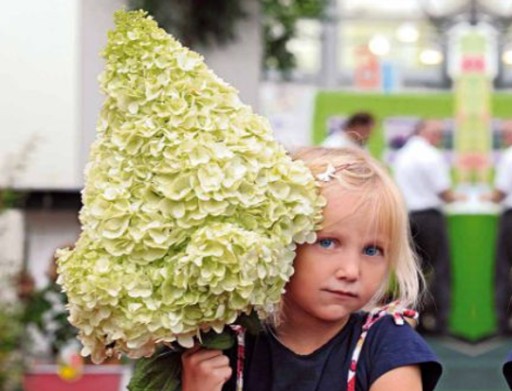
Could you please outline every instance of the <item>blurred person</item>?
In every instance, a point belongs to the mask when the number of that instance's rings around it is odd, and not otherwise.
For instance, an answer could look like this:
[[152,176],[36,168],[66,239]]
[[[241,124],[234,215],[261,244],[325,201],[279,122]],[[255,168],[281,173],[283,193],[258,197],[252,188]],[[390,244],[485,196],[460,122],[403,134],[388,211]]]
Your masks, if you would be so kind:
[[496,247],[495,276],[495,303],[498,325],[498,333],[512,335],[512,310],[511,306],[512,288],[512,284],[510,275],[512,266],[512,157],[512,120],[506,120],[502,126],[502,139],[507,149],[504,151],[495,171],[494,188],[493,192],[482,195],[482,200],[501,203],[503,210],[501,214],[499,223]]
[[25,268],[18,273],[16,280],[17,298],[23,303],[21,304],[26,304],[30,299],[34,291],[35,287],[35,282],[33,277]]
[[397,152],[394,169],[396,182],[401,190],[408,208],[412,235],[416,251],[421,260],[422,268],[427,278],[427,283],[430,293],[430,300],[426,300],[425,306],[418,330],[442,335],[447,333],[447,326],[451,303],[451,275],[449,243],[446,224],[442,209],[442,204],[464,199],[464,197],[452,191],[451,186],[450,170],[442,154],[437,148],[443,136],[443,123],[438,120],[424,120],[417,124],[414,132],[402,149]]
[[333,148],[341,148],[346,147],[357,148],[361,148],[365,146],[375,126],[375,119],[373,115],[367,112],[357,112],[350,116],[343,124],[342,128],[328,136],[322,144],[324,147]]

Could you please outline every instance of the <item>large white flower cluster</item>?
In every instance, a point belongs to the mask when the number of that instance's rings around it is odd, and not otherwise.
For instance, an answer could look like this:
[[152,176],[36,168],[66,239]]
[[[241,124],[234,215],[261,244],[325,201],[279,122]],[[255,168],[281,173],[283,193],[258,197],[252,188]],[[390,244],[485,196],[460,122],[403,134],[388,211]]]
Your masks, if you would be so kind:
[[187,347],[198,332],[213,329],[219,332],[241,314],[256,309],[262,318],[279,301],[285,284],[293,272],[294,244],[314,240],[314,230],[320,219],[323,203],[311,172],[301,162],[293,162],[282,147],[274,140],[268,122],[239,101],[236,91],[207,68],[201,56],[183,47],[141,11],[119,12],[115,14],[116,29],[110,32],[104,54],[107,67],[100,80],[106,98],[98,125],[98,135],[91,152],[80,215],[82,233],[74,248],[59,251],[59,280],[69,299],[70,322],[79,329],[84,353],[98,362],[115,353],[123,352],[134,358],[152,354],[157,343],[176,341]]

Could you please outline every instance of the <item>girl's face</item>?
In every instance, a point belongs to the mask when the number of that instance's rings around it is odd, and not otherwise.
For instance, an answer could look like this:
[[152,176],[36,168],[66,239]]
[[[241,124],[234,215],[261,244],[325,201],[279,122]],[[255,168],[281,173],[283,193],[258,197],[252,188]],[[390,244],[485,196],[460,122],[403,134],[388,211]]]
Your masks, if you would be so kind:
[[343,325],[351,313],[362,309],[374,296],[388,276],[390,262],[388,258],[389,238],[384,232],[379,232],[374,217],[374,210],[364,205],[354,210],[360,199],[361,193],[343,192],[341,186],[333,185],[326,189],[323,194],[327,200],[327,205],[324,210],[323,228],[317,232],[317,241],[312,244],[305,244],[298,247],[294,265],[295,271],[287,286],[284,301],[285,318],[304,324],[317,325],[329,323]]

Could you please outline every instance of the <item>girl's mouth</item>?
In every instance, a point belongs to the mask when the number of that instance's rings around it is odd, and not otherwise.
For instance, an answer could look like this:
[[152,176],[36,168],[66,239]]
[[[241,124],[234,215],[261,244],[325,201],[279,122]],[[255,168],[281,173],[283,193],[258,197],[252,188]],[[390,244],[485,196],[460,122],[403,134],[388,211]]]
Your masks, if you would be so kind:
[[357,294],[353,292],[340,290],[336,290],[326,289],[325,291],[338,297],[343,298],[357,298],[358,296]]

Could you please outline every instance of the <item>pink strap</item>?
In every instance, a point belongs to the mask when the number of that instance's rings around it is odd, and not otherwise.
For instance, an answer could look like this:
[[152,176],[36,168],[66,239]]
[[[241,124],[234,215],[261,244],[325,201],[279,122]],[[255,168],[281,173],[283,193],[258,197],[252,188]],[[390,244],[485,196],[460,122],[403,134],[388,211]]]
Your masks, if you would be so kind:
[[[363,326],[363,330],[358,340],[352,355],[348,373],[348,378],[347,391],[355,391],[356,379],[356,370],[362,348],[369,330],[375,323],[386,315],[391,315],[396,325],[402,325],[405,323],[404,318],[408,318],[418,320],[419,315],[415,310],[401,308],[398,301],[394,301],[384,306],[376,308],[369,313]],[[237,343],[236,391],[243,391],[243,373],[245,361],[245,329],[239,325],[231,325],[232,330],[236,333]]]
[[231,325],[232,330],[235,332],[237,339],[237,351],[236,382],[236,391],[243,391],[243,374],[245,359],[245,330],[242,326],[238,325]]
[[410,309],[404,309],[400,307],[399,301],[394,301],[384,306],[376,308],[369,313],[363,326],[363,330],[357,342],[351,358],[348,374],[347,391],[355,391],[356,381],[356,371],[361,351],[369,330],[375,323],[386,315],[391,315],[396,325],[403,325],[405,322],[404,318],[410,318],[418,321],[419,316],[418,312]]

